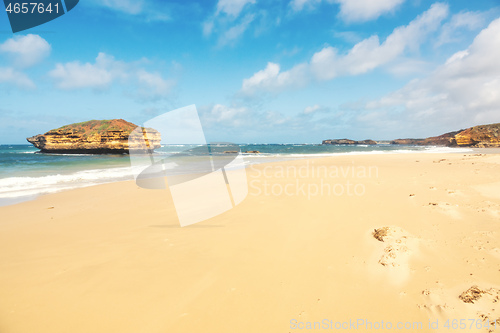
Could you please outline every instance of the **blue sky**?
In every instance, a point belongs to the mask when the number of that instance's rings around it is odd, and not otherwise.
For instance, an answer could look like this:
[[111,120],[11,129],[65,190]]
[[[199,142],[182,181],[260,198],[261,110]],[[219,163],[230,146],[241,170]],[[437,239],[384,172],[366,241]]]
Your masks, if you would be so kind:
[[328,138],[389,139],[405,137],[425,137],[480,124],[500,122],[500,2],[491,0],[438,2],[422,0],[224,0],[215,1],[83,0],[71,12],[51,22],[17,34],[11,34],[6,12],[0,14],[0,144],[25,143],[25,138],[70,123],[94,119],[122,118],[140,124],[162,113],[191,104],[196,104],[209,141],[288,143],[318,143]]

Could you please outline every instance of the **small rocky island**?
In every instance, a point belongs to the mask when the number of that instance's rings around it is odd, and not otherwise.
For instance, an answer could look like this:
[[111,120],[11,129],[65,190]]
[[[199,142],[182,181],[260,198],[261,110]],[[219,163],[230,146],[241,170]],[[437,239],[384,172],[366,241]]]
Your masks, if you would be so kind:
[[43,153],[87,154],[128,154],[130,149],[134,149],[139,146],[141,150],[152,150],[160,147],[161,136],[159,132],[150,128],[142,128],[142,134],[148,135],[138,135],[136,139],[129,140],[130,134],[139,127],[122,119],[113,119],[111,120],[94,120],[67,125],[26,139]]
[[[462,130],[446,133],[442,135],[423,139],[397,139],[389,142],[390,144],[399,145],[439,146],[458,147],[489,148],[500,147],[500,123],[484,125],[477,126]],[[357,141],[346,139],[338,139],[334,140],[324,140],[321,144],[330,144],[335,145],[339,144],[350,145],[374,145],[378,143],[372,140]]]
[[322,144],[325,145],[376,145],[377,143],[376,141],[370,140],[357,141],[348,139],[332,139],[328,140],[323,140]]

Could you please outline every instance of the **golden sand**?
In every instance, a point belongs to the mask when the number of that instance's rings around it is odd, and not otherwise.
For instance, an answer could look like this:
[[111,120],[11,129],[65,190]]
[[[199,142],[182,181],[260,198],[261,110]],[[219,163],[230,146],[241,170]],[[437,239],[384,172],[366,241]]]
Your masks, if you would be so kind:
[[[245,201],[230,211],[200,223],[180,228],[169,192],[140,189],[133,182],[120,182],[43,196],[33,201],[0,208],[0,333],[81,333],[268,332],[330,331],[356,323],[359,332],[375,331],[376,325],[399,325],[406,332],[451,332],[443,326],[466,323],[467,328],[460,332],[488,332],[484,325],[500,319],[500,155],[448,154],[402,154],[394,155],[347,156],[258,165],[248,169],[249,193]],[[422,323],[422,329],[408,328],[415,323]],[[309,325],[317,330],[299,329]]]

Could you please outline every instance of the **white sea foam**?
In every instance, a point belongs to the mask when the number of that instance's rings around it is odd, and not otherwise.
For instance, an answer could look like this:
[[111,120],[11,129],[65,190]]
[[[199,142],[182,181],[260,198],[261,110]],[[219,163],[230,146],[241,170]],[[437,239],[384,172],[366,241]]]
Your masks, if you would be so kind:
[[[100,184],[126,180],[131,180],[143,171],[146,166],[144,164],[134,167],[123,167],[80,171],[68,174],[57,174],[38,177],[11,177],[0,179],[0,199],[5,199],[18,198],[51,193],[77,188],[86,187]],[[353,155],[401,154],[416,153],[461,153],[472,152],[472,149],[462,148],[434,147],[420,147],[416,149],[382,150],[325,153],[303,154],[243,154],[244,162],[237,165],[233,165],[228,169],[238,169],[253,164],[257,164],[282,160],[312,158]],[[164,169],[175,169],[175,163],[164,163]]]
[[313,153],[309,154],[305,153],[301,154],[284,154],[280,153],[268,154],[264,153],[258,154],[243,154],[245,158],[264,158],[268,157],[279,158],[297,158],[320,157],[342,156],[349,155],[367,155],[390,154],[398,154],[421,153],[463,153],[472,152],[475,150],[468,148],[458,148],[442,147],[433,146],[429,147],[415,147],[418,149],[408,149],[386,150],[358,151],[335,152],[329,153]]
[[12,198],[58,192],[64,190],[117,181],[133,179],[133,176],[138,170],[128,167],[100,169],[80,171],[69,174],[58,174],[39,177],[12,177],[0,179],[0,198]]

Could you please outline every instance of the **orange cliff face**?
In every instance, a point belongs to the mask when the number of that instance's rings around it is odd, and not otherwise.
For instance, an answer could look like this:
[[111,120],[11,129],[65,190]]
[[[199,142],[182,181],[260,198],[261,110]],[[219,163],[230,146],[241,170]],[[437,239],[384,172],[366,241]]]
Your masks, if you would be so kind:
[[500,123],[495,124],[476,126],[462,131],[455,136],[456,143],[458,146],[477,147],[500,147]]
[[485,148],[496,147],[500,147],[500,123],[495,124],[477,126],[463,130],[447,133],[436,137],[432,137],[424,139],[399,139],[391,141],[391,144],[412,145],[420,145],[424,146],[433,145],[440,146]]
[[129,149],[133,149],[133,147],[143,147],[149,150],[152,150],[160,147],[161,136],[159,132],[150,128],[141,128],[144,135],[136,136],[132,136],[133,140],[129,141],[129,135],[139,126],[121,119],[115,119],[111,120],[93,120],[85,122],[68,125],[49,131],[46,133],[27,138],[27,141],[31,143],[43,152],[48,153],[110,154],[114,153],[118,154],[129,153]]

